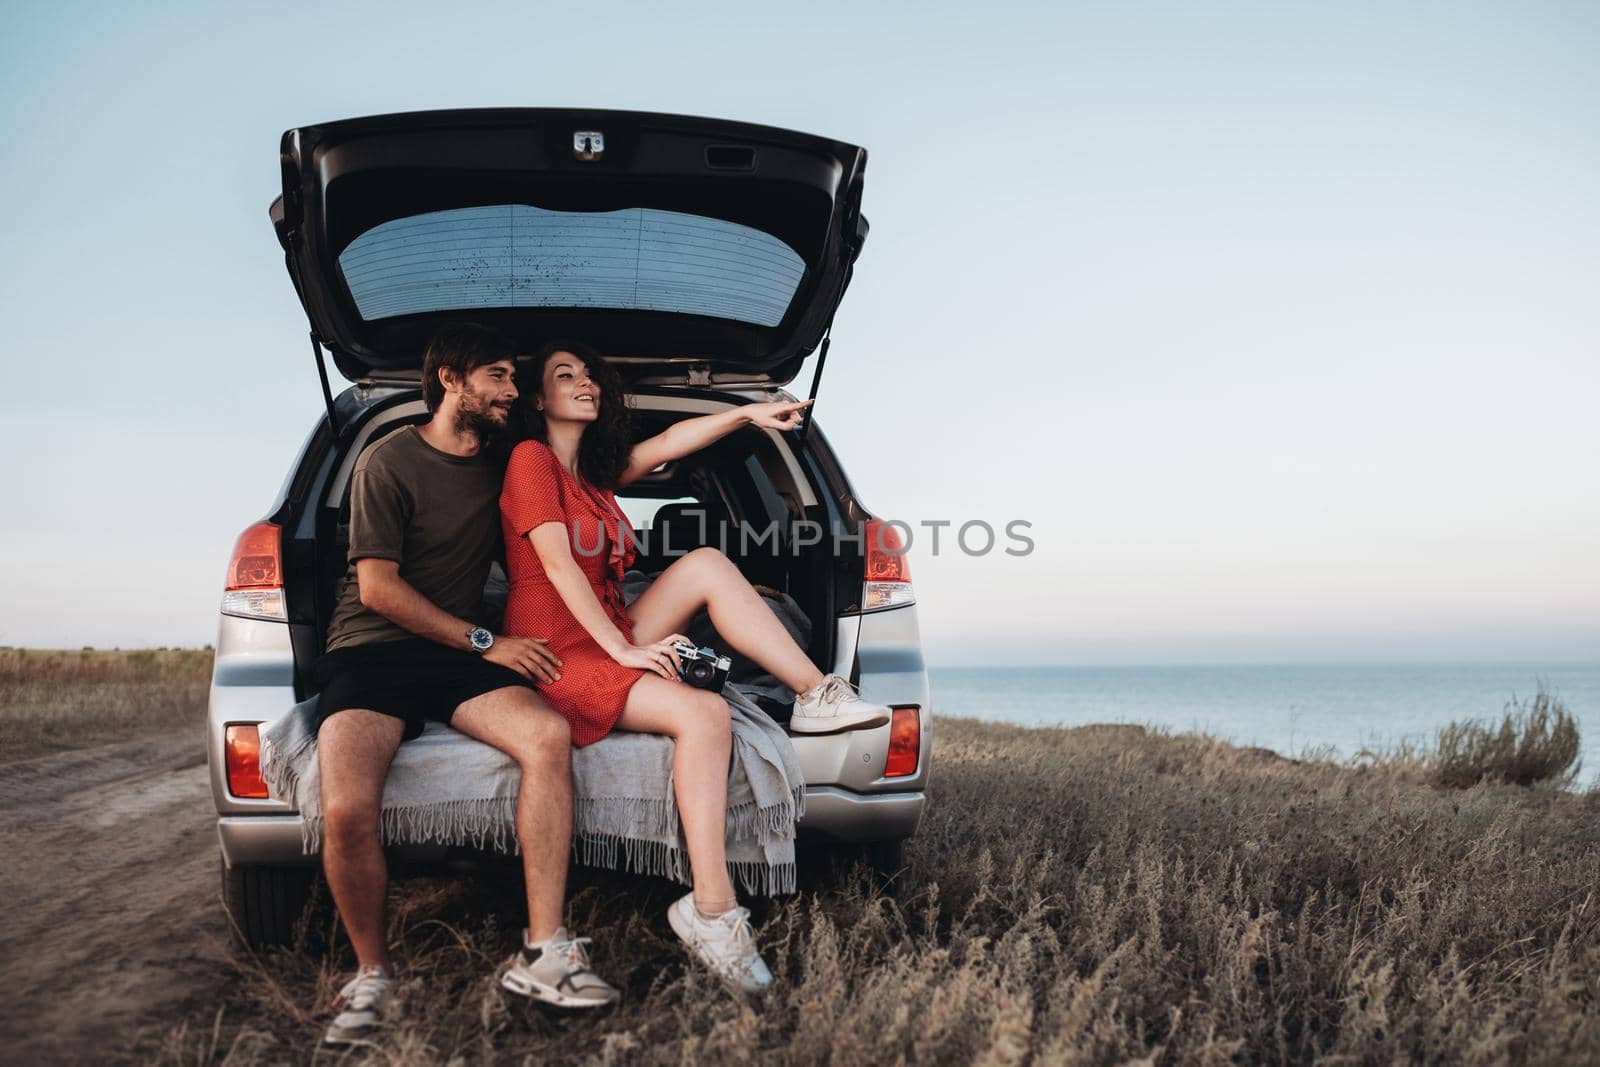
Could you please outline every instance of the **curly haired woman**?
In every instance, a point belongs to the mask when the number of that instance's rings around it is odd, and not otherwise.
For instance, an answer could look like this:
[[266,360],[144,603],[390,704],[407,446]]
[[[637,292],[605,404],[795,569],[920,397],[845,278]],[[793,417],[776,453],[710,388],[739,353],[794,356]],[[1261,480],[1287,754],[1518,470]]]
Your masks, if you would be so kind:
[[699,548],[674,560],[632,604],[624,605],[620,582],[634,556],[630,527],[612,492],[668,461],[687,456],[747,424],[785,432],[798,426],[806,402],[749,403],[724,412],[684,420],[655,436],[631,445],[621,378],[594,349],[578,341],[547,343],[519,374],[521,413],[528,435],[510,454],[500,501],[510,587],[505,623],[508,634],[544,636],[563,665],[559,677],[539,688],[570,723],[574,745],[589,745],[614,729],[666,735],[674,739],[674,787],[692,871],[693,890],[668,908],[669,924],[690,949],[726,981],[747,992],[760,991],[772,978],[756,949],[746,907],[739,907],[725,858],[725,822],[731,738],[730,713],[724,697],[682,682],[674,643],[687,640],[680,632],[703,607],[728,643],[796,691],[791,732],[824,733],[879,726],[889,721],[889,708],[863,701],[844,677],[820,672],[731,560],[716,548]]

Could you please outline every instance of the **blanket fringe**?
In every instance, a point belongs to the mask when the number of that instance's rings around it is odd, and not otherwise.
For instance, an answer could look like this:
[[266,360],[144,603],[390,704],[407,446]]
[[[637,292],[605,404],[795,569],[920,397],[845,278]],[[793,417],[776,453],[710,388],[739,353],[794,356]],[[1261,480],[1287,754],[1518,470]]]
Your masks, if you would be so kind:
[[728,814],[728,834],[731,839],[742,840],[753,837],[764,845],[794,837],[794,826],[804,814],[804,785],[791,789],[789,797],[785,801],[758,808],[754,801],[747,801],[730,808]]
[[668,878],[683,884],[691,884],[689,865],[683,851],[669,841],[647,841],[615,834],[586,834],[574,840],[574,852],[580,863],[588,866]]
[[[433,844],[449,846],[469,846],[479,849],[515,854],[518,850],[514,834],[516,798],[480,798],[467,800],[456,800],[381,810],[379,820],[379,840],[386,845],[411,844]],[[319,811],[302,816],[302,847],[309,854],[320,849],[324,819]]]
[[659,837],[675,837],[680,833],[676,800],[670,796],[660,798],[600,796],[579,796],[574,798],[574,832],[578,835],[622,835],[646,833]]
[[[646,841],[615,835],[583,836],[574,842],[574,854],[582,865],[670,879],[684,885],[692,885],[692,873],[685,849],[659,841]],[[735,861],[728,864],[735,882],[747,893],[766,896],[794,893],[797,889],[797,866],[793,859],[785,860]]]
[[[675,804],[639,798],[580,798],[575,805],[574,853],[584,865],[669,878],[690,885],[691,871],[678,829]],[[383,844],[429,844],[463,846],[512,854],[519,852],[515,836],[515,797],[459,800],[381,810],[379,828]],[[804,795],[802,787],[785,803],[758,809],[750,802],[729,813],[730,838],[743,839],[758,833],[762,845],[792,840],[794,822],[803,814]],[[794,863],[730,862],[730,869],[747,891],[767,894],[795,892]],[[304,815],[300,828],[304,853],[320,851],[324,821],[319,811]],[[641,826],[649,833],[668,840],[640,840]]]
[[307,753],[316,743],[315,732],[302,737],[289,751],[270,743],[270,735],[264,736],[260,754],[260,773],[272,799],[294,804],[298,793],[299,785],[299,775],[296,769],[302,762]]
[[748,894],[770,896],[781,894],[791,894],[797,892],[797,865],[793,860],[779,863],[751,861],[736,862],[729,865],[736,881]]

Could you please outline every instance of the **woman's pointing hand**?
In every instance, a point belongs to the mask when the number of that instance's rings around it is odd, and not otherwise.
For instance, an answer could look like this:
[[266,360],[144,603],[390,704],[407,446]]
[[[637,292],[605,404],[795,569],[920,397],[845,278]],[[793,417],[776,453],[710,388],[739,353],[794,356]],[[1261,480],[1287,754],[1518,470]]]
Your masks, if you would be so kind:
[[798,427],[803,420],[802,409],[814,404],[814,398],[803,401],[785,402],[761,402],[745,405],[740,410],[751,424],[765,428],[787,431]]

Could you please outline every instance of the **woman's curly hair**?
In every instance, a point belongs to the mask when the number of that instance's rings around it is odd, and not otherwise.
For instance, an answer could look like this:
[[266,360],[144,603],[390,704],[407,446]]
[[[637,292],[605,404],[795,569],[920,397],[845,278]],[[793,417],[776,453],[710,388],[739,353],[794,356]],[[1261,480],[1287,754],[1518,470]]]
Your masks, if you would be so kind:
[[544,370],[550,358],[558,352],[566,352],[580,360],[600,393],[599,418],[583,433],[579,453],[579,471],[590,484],[609,491],[617,488],[620,477],[627,467],[632,446],[632,426],[620,375],[593,346],[581,341],[566,339],[551,339],[544,344],[529,358],[519,359],[516,374],[519,397],[514,409],[513,440],[533,439],[549,444],[545,416],[533,406],[534,396],[542,391]]

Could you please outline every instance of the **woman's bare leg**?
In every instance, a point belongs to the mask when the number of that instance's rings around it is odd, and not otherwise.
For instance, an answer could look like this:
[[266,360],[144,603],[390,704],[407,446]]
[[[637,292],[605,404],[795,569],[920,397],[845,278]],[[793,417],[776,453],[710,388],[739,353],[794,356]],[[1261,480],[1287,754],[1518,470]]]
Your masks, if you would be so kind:
[[694,901],[705,914],[721,913],[736,905],[736,895],[728,873],[725,848],[727,788],[731,743],[731,722],[728,706],[722,696],[648,673],[631,686],[617,728],[634,732],[661,734],[674,738],[674,788],[692,869]]
[[707,547],[692,551],[671,563],[626,610],[633,625],[636,644],[645,646],[682,630],[701,607],[707,607],[713,624],[737,651],[749,657],[799,694],[815,686],[824,677],[735,565],[718,549]]

